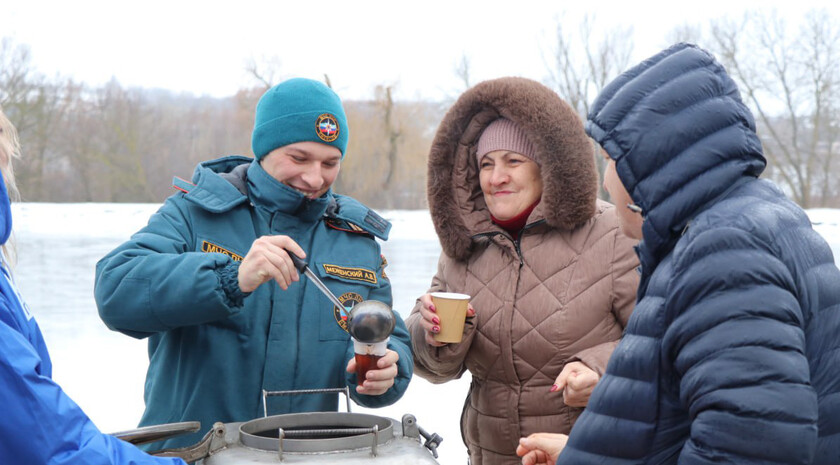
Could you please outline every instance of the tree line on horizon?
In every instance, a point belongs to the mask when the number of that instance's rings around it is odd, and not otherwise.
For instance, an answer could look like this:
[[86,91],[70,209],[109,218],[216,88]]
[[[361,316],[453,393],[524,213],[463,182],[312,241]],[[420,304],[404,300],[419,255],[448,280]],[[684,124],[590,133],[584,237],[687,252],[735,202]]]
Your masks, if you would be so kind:
[[[172,175],[190,179],[196,163],[227,155],[251,156],[250,141],[254,108],[261,94],[276,82],[277,68],[248,67],[255,83],[226,98],[212,98],[157,89],[127,88],[115,80],[96,88],[62,77],[49,77],[33,67],[30,48],[7,37],[0,42],[0,104],[18,130],[24,155],[14,166],[23,202],[161,202],[172,193]],[[824,10],[811,10],[794,25],[774,12],[748,13],[737,19],[718,18],[705,24],[686,24],[673,27],[661,46],[680,41],[694,42],[714,53],[737,82],[745,102],[753,112],[768,163],[764,176],[775,180],[802,208],[840,207],[840,168],[837,155],[840,143],[840,24]],[[369,99],[344,101],[351,133],[346,157],[334,189],[378,209],[426,209],[426,159],[437,126],[457,94],[447,101],[395,100],[395,84],[380,84]],[[594,15],[579,20],[556,19],[555,40],[542,50],[546,64],[545,82],[585,118],[594,97],[610,81],[633,64],[633,26],[600,31]],[[472,86],[469,56],[465,54],[452,69],[464,90]]]

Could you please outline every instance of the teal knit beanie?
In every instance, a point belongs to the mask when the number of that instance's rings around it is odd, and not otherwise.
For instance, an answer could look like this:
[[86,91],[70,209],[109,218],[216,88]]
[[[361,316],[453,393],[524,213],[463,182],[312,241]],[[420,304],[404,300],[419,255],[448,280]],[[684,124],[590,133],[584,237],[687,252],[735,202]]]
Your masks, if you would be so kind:
[[325,85],[317,81],[301,78],[294,78],[273,86],[261,98],[256,107],[255,122],[252,137],[252,149],[258,160],[277,148],[297,142],[310,141],[317,142],[336,147],[340,150],[343,160],[348,140],[348,129],[346,116],[339,96]]

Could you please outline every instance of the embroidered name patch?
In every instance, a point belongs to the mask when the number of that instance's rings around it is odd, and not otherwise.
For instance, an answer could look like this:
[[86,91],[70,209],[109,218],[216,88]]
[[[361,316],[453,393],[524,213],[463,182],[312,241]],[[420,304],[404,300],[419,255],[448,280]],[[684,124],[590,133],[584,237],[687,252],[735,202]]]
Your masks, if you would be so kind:
[[323,264],[324,271],[327,274],[346,279],[351,280],[367,282],[373,284],[377,284],[377,277],[375,273],[369,270],[360,268],[343,267],[329,264]]
[[364,300],[359,294],[352,292],[347,292],[338,297],[339,301],[345,306],[342,308],[338,308],[337,306],[333,305],[334,316],[337,323],[344,331],[348,332],[347,320],[348,318],[348,309],[361,302]]
[[316,121],[316,133],[320,139],[326,142],[333,142],[338,138],[340,130],[336,117],[328,113],[326,113],[319,116]]
[[235,261],[242,261],[243,257],[240,256],[218,245],[211,243],[207,241],[203,241],[202,246],[202,251],[209,253],[221,253],[228,256]]

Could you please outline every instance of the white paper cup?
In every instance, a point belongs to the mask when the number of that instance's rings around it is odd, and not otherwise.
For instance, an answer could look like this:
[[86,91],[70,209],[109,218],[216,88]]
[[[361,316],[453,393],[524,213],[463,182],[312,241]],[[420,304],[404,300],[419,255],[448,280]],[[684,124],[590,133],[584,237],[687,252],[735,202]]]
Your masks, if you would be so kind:
[[354,345],[355,357],[356,365],[357,383],[361,385],[366,378],[367,372],[371,370],[378,370],[377,361],[385,355],[387,351],[387,345],[390,338],[389,337],[382,341],[374,343],[367,343],[358,341],[352,338]]

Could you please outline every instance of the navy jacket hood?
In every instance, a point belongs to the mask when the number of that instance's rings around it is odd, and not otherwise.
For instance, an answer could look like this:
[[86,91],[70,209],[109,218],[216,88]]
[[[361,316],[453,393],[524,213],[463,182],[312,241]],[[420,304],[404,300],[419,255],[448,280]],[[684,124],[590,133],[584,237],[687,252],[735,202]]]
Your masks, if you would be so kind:
[[618,175],[634,202],[644,210],[644,216],[642,254],[655,263],[668,253],[688,223],[703,207],[729,190],[743,176],[756,177],[764,170],[766,163],[755,129],[754,119],[741,99],[735,83],[710,53],[691,44],[679,43],[665,50],[625,72],[606,87],[594,103],[585,127],[588,134],[596,140],[615,161]]

